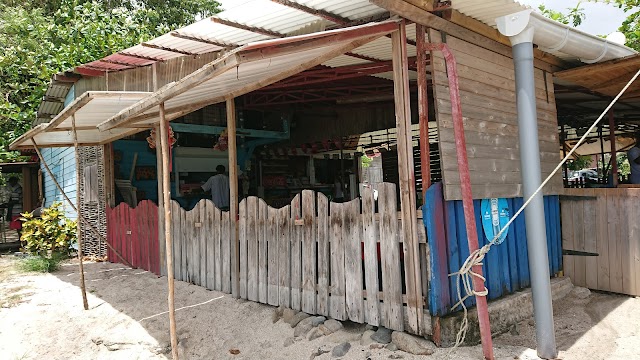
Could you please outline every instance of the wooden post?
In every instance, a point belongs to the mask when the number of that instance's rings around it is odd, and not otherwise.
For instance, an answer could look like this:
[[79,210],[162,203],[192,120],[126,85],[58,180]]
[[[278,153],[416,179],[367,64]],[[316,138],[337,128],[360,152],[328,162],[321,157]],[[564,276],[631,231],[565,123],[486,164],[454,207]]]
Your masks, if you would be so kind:
[[392,53],[394,88],[394,98],[396,118],[399,177],[401,203],[402,225],[402,238],[404,242],[406,282],[409,327],[415,334],[423,334],[422,321],[423,306],[419,255],[416,223],[417,215],[413,155],[411,131],[411,118],[407,52],[406,41],[406,26],[404,20],[399,26],[399,30],[392,33]]
[[[563,154],[563,158],[567,157],[566,156],[566,134],[565,125],[564,123],[561,127],[561,132],[560,137]],[[568,171],[567,162],[563,163],[563,179],[564,187],[569,187],[568,176]]]
[[[172,251],[171,213],[171,206],[164,206],[164,228],[166,263],[167,268],[168,290],[168,308],[170,324],[170,331],[172,355],[173,360],[178,360],[178,342],[176,332],[174,296],[174,277]],[[160,132],[159,134],[161,146],[162,160],[162,170],[163,200],[163,204],[170,204],[171,198],[170,188],[168,130],[169,125],[165,115],[164,102],[159,105],[160,122],[159,127]]]
[[610,109],[608,114],[609,126],[609,133],[610,131],[609,137],[611,149],[611,155],[612,163],[611,167],[613,176],[612,184],[615,189],[618,185],[618,173],[617,158],[616,141],[615,128],[616,130],[615,123],[613,109]]
[[[163,169],[163,162],[162,153],[163,145],[161,140],[160,142],[160,126],[155,126],[155,144],[156,156],[157,176],[158,208],[158,237],[159,263],[160,275],[167,275],[162,272],[166,270],[166,260],[165,256],[166,252],[165,245],[166,243],[164,227],[165,211],[165,206],[163,192],[164,194]],[[154,92],[158,90],[157,67],[157,62],[154,62],[151,67],[152,75],[152,89]],[[170,204],[166,205],[170,208]]]
[[[606,168],[604,156],[605,154],[604,147],[603,130],[603,126],[601,122],[598,128],[598,132],[601,152],[600,155],[602,167],[602,174],[603,180],[606,184]],[[600,183],[600,181],[597,182]],[[597,168],[597,163],[596,166]]]
[[[76,170],[76,209],[78,220],[80,216],[81,206],[80,196],[81,198],[80,185],[80,164],[78,148],[77,132],[76,130],[75,115],[72,115],[72,127],[74,143],[75,160]],[[83,302],[84,309],[88,311],[88,303],[86,293],[83,265],[83,247],[81,227],[81,221],[77,221],[77,233],[78,253],[80,277],[80,283]]]
[[115,253],[122,262],[124,264],[130,267],[134,267],[120,254],[120,252],[113,247],[88,220],[86,220],[78,210],[76,206],[69,198],[56,179],[42,155],[37,146],[38,146],[34,139],[31,137],[31,141],[41,163],[42,164],[54,183],[54,184],[63,196],[66,202],[71,206],[73,210],[77,212],[78,220],[82,222],[102,241]]
[[22,207],[23,211],[28,212],[32,211],[34,209],[32,175],[31,167],[27,166],[23,166],[21,170],[22,176],[23,196],[22,203]]
[[427,73],[426,63],[427,59],[425,46],[426,38],[426,28],[422,25],[416,24],[417,61],[418,104],[420,139],[419,143],[420,149],[421,170],[422,178],[422,193],[423,205],[426,192],[431,184],[430,159],[428,112]]
[[230,198],[230,218],[232,222],[231,230],[232,260],[232,295],[235,299],[239,297],[240,260],[239,251],[238,222],[238,192],[237,159],[236,134],[236,111],[234,99],[232,98],[226,101],[227,130],[228,132],[228,150],[229,172]]

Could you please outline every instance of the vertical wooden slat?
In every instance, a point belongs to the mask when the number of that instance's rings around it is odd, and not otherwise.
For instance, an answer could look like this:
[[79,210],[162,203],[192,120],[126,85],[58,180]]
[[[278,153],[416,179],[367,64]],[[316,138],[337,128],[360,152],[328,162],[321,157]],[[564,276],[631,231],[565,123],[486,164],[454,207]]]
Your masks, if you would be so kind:
[[367,293],[366,307],[367,323],[376,326],[380,325],[379,306],[378,260],[378,252],[377,235],[374,218],[375,214],[375,202],[372,188],[367,187],[361,192],[362,204],[362,237],[364,241],[365,286]]
[[197,227],[199,234],[198,233],[199,247],[199,285],[208,289],[207,278],[207,268],[208,266],[207,261],[208,257],[207,250],[207,244],[210,238],[210,233],[208,228],[206,200],[200,200],[197,204],[199,217],[196,221],[200,223],[199,227]]
[[380,217],[380,237],[382,276],[382,281],[384,296],[384,307],[383,325],[388,328],[400,331],[404,331],[402,292],[400,268],[400,264],[399,244],[397,240],[396,234],[398,230],[396,192],[395,184],[383,183],[379,189],[378,201]]
[[297,225],[297,220],[301,220],[301,195],[297,194],[291,202],[291,216],[290,223],[292,224],[291,241],[291,308],[295,310],[301,310],[301,293],[302,273],[301,254],[302,226]]
[[[583,201],[574,202],[573,207],[573,226],[574,240],[574,250],[585,251],[585,240],[584,217],[584,209],[585,205]],[[584,256],[574,256],[574,285],[586,286],[586,261]]]
[[214,268],[214,278],[215,282],[214,289],[218,291],[222,291],[222,276],[223,268],[222,249],[221,245],[223,241],[222,239],[223,227],[223,223],[221,215],[221,210],[219,209],[211,202],[212,213],[213,219],[212,226],[212,230],[214,254],[213,262]]
[[247,299],[253,301],[257,301],[258,297],[258,261],[257,216],[257,197],[252,196],[242,201],[246,204],[245,234],[246,258],[246,275]]
[[640,200],[640,194],[634,192],[627,201],[630,210],[628,214],[629,228],[629,234],[630,248],[631,266],[629,271],[632,272],[635,280],[632,295],[636,296],[640,296],[640,223],[637,221],[640,217],[640,207],[637,205]]
[[239,264],[240,268],[239,281],[239,294],[240,298],[246,299],[247,297],[247,224],[246,225],[247,217],[247,199],[243,199],[239,205],[238,233],[239,249]]
[[429,305],[432,315],[443,315],[447,313],[451,305],[449,290],[449,276],[448,261],[446,232],[445,228],[446,224],[444,213],[443,192],[442,183],[436,183],[425,192],[425,202],[423,214],[427,235],[429,251],[429,277],[430,284],[429,301]]
[[[596,216],[597,200],[587,200],[581,201],[583,204],[583,222],[582,226],[584,226],[585,250],[583,251],[597,253],[597,237],[596,224],[598,220]],[[597,257],[593,256],[584,257],[585,265],[585,284],[587,288],[593,289],[597,289],[598,285],[597,283],[598,277]]]
[[399,183],[401,203],[402,223],[402,238],[404,243],[405,277],[407,300],[408,324],[413,333],[420,334],[422,322],[422,305],[420,272],[419,267],[417,234],[415,230],[416,208],[416,200],[411,127],[411,110],[409,104],[409,82],[405,23],[401,22],[398,31],[391,33],[394,89],[394,97],[398,146],[398,163],[400,183]]
[[231,231],[232,223],[230,217],[230,212],[221,212],[221,233],[220,237],[221,247],[221,255],[220,253],[222,267],[221,288],[224,293],[232,293],[231,278],[232,266],[233,262],[231,258],[232,254],[231,249],[231,243],[235,241],[235,237],[232,237]]
[[355,322],[364,322],[364,312],[363,291],[362,278],[363,280],[362,267],[361,233],[362,228],[360,212],[360,201],[357,199],[344,204],[343,221],[343,237],[345,252],[345,274],[346,296],[346,305],[348,318]]
[[290,240],[291,234],[290,223],[290,205],[288,205],[278,210],[278,230],[279,256],[278,260],[279,264],[279,305],[287,307],[290,307],[291,303],[291,288],[290,290],[291,272],[290,264],[291,256],[291,245]]
[[330,250],[331,254],[330,269],[331,282],[330,287],[330,316],[341,321],[346,319],[345,286],[345,261],[343,231],[343,213],[344,209],[342,204],[332,202],[329,207],[330,215],[331,236],[330,241]]
[[181,228],[181,220],[180,213],[181,213],[179,205],[174,200],[165,205],[170,208],[171,212],[170,216],[172,217],[171,221],[172,225],[172,243],[174,271],[174,278],[177,280],[182,280],[182,254],[181,237],[179,233]]
[[[632,238],[629,237],[630,233],[630,223],[629,213],[633,207],[636,207],[640,206],[637,202],[633,203],[636,199],[621,194],[617,196],[619,203],[619,240],[618,244],[620,253],[620,258],[622,278],[622,292],[626,294],[633,294],[635,286],[635,273],[632,266],[632,253],[631,244]],[[636,224],[640,219],[635,218],[630,221]]]
[[148,227],[146,213],[146,207],[147,200],[142,200],[144,201],[139,202],[137,206],[134,210],[134,214],[136,221],[136,229],[138,241],[138,267],[142,269],[148,270],[146,254],[147,254],[146,247],[148,235]]
[[267,204],[263,199],[258,199],[257,215],[258,249],[258,265],[259,269],[258,274],[258,300],[262,303],[268,303],[268,290],[267,288],[268,284],[267,280],[268,276],[268,262],[267,239],[268,214],[269,215]]
[[619,199],[612,190],[606,189],[607,196],[608,226],[609,258],[610,272],[610,283],[611,291],[616,292],[622,292],[622,279],[621,254],[621,250],[619,244],[620,229],[619,210],[620,203]]
[[229,174],[230,196],[230,232],[232,240],[231,244],[232,260],[231,264],[233,269],[232,274],[233,281],[232,294],[235,298],[239,297],[240,258],[239,250],[238,238],[238,180],[237,167],[238,163],[236,141],[236,115],[235,98],[226,99],[226,110],[228,137],[228,154]]
[[[600,255],[596,257],[598,266],[597,274],[598,274],[597,284],[599,290],[610,291],[609,249],[608,225],[608,220],[607,197],[605,193],[599,191],[597,198],[596,226],[597,244],[597,253]],[[561,205],[564,210],[565,203],[569,203],[570,201],[561,201]],[[564,233],[564,223],[563,225],[563,235]],[[566,260],[564,265],[566,267]]]
[[317,205],[318,209],[317,224],[318,264],[318,284],[317,307],[317,313],[321,315],[329,315],[329,285],[330,281],[329,277],[330,263],[329,221],[329,203],[327,197],[321,193],[317,193]]
[[311,314],[316,314],[316,234],[315,224],[316,217],[314,191],[309,190],[302,190],[302,222],[303,220],[302,232],[302,311]]
[[[562,249],[572,250],[575,249],[574,246],[573,219],[573,201],[562,201],[561,204],[562,237]],[[574,257],[566,254],[563,258],[563,268],[564,274],[574,280],[575,276],[574,269]]]
[[[157,217],[157,235],[156,233],[158,248],[159,263],[160,275],[167,276],[166,250],[166,246],[164,225],[165,209],[163,203],[164,203],[163,188],[163,171],[162,146],[161,141],[156,141],[156,151],[157,183],[158,205],[156,219]],[[159,127],[155,127],[156,140],[159,138],[160,131]],[[155,65],[152,72],[153,76],[156,76]],[[167,206],[171,206],[168,203]],[[175,267],[175,262],[173,264]]]
[[280,240],[278,219],[279,210],[267,206],[268,215],[267,232],[266,238],[268,257],[268,286],[267,290],[268,294],[268,305],[279,306],[278,296],[279,282],[279,250],[278,248]]

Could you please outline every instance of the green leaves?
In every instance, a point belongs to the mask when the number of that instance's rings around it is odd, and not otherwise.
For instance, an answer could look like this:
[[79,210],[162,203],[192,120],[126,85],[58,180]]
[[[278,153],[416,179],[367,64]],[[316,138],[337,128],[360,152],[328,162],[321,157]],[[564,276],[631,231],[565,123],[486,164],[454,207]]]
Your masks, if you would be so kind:
[[43,257],[48,258],[57,254],[68,256],[76,239],[77,223],[67,218],[61,208],[61,203],[57,202],[50,207],[42,209],[41,218],[34,218],[33,213],[23,213],[21,220],[23,222],[22,229],[21,239],[24,249],[31,254]]

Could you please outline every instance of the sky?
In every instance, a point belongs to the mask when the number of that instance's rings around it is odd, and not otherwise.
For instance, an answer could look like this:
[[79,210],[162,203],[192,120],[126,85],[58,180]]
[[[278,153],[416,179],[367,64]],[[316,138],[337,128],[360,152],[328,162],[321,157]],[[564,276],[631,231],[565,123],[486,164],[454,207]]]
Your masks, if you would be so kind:
[[[594,35],[606,35],[617,30],[626,17],[625,13],[620,9],[612,5],[600,3],[581,1],[581,7],[584,8],[585,19],[578,29]],[[573,8],[580,1],[576,0],[516,0],[521,3],[536,8],[542,3],[548,8],[565,13],[568,12],[567,8]]]

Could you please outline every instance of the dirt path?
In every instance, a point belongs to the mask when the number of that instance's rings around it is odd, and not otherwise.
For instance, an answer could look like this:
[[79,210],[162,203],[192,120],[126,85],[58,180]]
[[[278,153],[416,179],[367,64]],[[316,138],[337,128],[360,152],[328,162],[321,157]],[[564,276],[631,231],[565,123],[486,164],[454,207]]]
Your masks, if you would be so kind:
[[[150,273],[113,264],[93,263],[86,266],[90,311],[82,310],[76,265],[68,264],[54,274],[21,274],[14,270],[15,260],[5,256],[0,258],[0,359],[167,359],[169,339],[166,306],[166,280]],[[281,320],[272,324],[273,307],[233,299],[228,295],[176,281],[176,308],[200,304],[176,312],[182,359],[309,359],[311,353],[322,346],[333,347],[332,337],[323,337],[312,341],[300,340],[284,347],[286,340],[293,336],[293,329]],[[562,359],[627,359],[640,358],[640,300],[620,296],[593,294],[584,300],[572,295],[556,304],[556,331]],[[511,332],[495,339],[496,356],[501,359],[535,359],[534,328],[529,322],[524,322]],[[387,359],[392,358],[415,359],[420,358],[403,352],[364,347],[356,339],[344,359]],[[477,346],[461,348],[450,356],[447,349],[435,349],[432,359],[481,359],[481,349]],[[357,337],[363,330],[362,326],[350,325],[342,331],[339,338]],[[237,356],[229,353],[232,347],[241,351]],[[315,359],[331,359],[330,354],[323,354]]]

